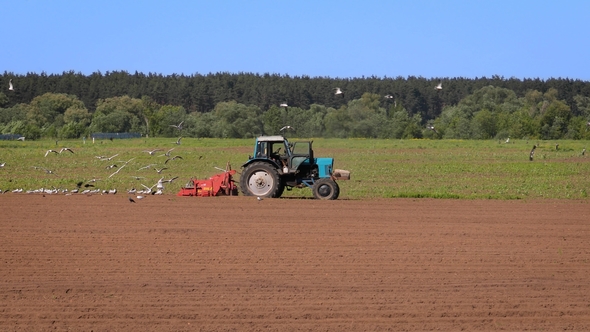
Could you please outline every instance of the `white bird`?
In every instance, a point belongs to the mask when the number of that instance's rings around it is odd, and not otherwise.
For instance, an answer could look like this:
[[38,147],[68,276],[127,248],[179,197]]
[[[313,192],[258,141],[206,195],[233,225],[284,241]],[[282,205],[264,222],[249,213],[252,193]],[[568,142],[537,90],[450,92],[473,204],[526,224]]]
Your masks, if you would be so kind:
[[23,136],[20,137],[16,139],[20,141],[25,141],[25,137]]
[[116,154],[110,157],[102,158],[99,160],[104,161],[109,161],[113,159],[115,157],[119,155],[120,154]]
[[65,151],[69,151],[69,152],[73,153],[75,152],[71,149],[66,147],[62,148],[61,148],[59,152],[60,154]]
[[288,129],[292,130],[296,130],[294,128],[288,125],[283,127],[278,131],[283,132],[283,131]]
[[257,200],[260,201],[263,199],[259,196],[257,196]]
[[5,167],[6,163],[7,162],[2,162],[4,163],[0,163],[0,168]]
[[12,84],[12,79],[10,79],[9,82],[9,89],[10,91],[14,91],[13,82]]
[[389,94],[387,95],[385,95],[384,98],[388,99],[392,99],[395,97]]
[[156,172],[159,174],[161,174],[161,172],[169,168],[164,167],[160,169],[155,168]]
[[171,158],[168,158],[165,162],[166,165],[169,161],[179,159],[184,159],[181,156],[177,155]]
[[182,126],[184,121],[181,122],[177,125],[170,125],[170,126],[175,128],[179,130],[182,130],[183,127]]
[[179,145],[181,144],[181,141],[182,137],[179,137],[175,143],[174,141],[174,144]]
[[338,87],[333,89],[336,90],[335,93],[335,95],[338,95],[343,93],[341,89]]
[[441,82],[434,88],[437,90],[442,90],[442,82]]
[[51,153],[55,153],[57,154],[60,152],[50,149],[46,151],[45,156],[46,158],[47,156],[47,155]]
[[171,150],[172,151],[176,148],[172,148],[170,149],[165,153],[159,156],[159,157],[163,156],[170,157]]
[[155,149],[153,150],[145,150],[142,152],[147,152],[148,154],[153,155],[158,151],[160,151],[163,149]]
[[145,188],[147,188],[144,191],[144,193],[151,193],[153,189],[157,184],[155,184],[151,187],[147,187],[146,185],[142,184],[141,185]]
[[140,168],[140,169],[137,170],[139,171],[145,169],[152,168],[150,167],[157,165],[155,164],[151,164]]
[[288,105],[285,101],[284,103],[282,103],[278,106],[282,107],[286,107],[284,108],[288,107]]
[[509,137],[508,137],[505,142],[505,143],[509,143],[510,139]]
[[116,170],[118,171],[116,171],[109,176],[108,178],[110,178],[115,175],[119,173],[127,164],[125,164],[123,165]]

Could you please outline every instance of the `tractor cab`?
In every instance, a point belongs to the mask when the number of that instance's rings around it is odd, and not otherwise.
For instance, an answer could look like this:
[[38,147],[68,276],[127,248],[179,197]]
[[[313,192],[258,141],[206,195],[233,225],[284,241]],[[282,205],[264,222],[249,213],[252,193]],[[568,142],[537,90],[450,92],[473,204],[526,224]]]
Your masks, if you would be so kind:
[[296,173],[299,167],[303,165],[312,165],[315,161],[313,155],[312,142],[300,142],[290,143],[282,136],[259,136],[256,142],[254,153],[254,157],[250,157],[250,161],[261,159],[272,162],[281,170],[283,174]]

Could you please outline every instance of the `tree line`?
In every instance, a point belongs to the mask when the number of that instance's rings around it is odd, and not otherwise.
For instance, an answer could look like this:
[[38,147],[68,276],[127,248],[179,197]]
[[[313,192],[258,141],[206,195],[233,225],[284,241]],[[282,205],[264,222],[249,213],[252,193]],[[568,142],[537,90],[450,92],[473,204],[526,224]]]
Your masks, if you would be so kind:
[[[5,72],[0,78],[1,89],[0,96],[0,132],[4,134],[20,134],[34,139],[42,137],[77,138],[97,132],[137,132],[151,136],[168,136],[238,138],[253,137],[262,134],[278,134],[282,127],[289,125],[296,129],[288,135],[301,137],[434,138],[488,139],[511,137],[549,139],[588,139],[590,114],[590,84],[584,81],[567,79],[521,79],[497,77],[469,79],[461,78],[426,79],[421,77],[391,78],[364,77],[351,79],[242,73],[237,74],[221,73],[202,75],[167,75],[122,72],[84,74],[68,72],[58,75],[35,74],[17,75]],[[8,90],[9,80],[15,89]],[[174,127],[182,122],[182,130]]]

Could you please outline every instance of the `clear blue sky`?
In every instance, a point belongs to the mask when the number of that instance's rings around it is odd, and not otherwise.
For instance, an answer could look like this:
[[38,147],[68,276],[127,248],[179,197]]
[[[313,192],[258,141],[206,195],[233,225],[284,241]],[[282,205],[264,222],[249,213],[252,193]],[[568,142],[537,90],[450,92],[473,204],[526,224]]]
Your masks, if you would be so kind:
[[87,74],[97,71],[119,71],[168,74],[205,74],[219,72],[238,72],[269,73],[294,76],[345,78],[366,76],[393,77],[421,76],[427,78],[477,77],[497,75],[507,78],[565,78],[590,80],[590,49],[589,34],[590,0],[541,1],[517,0],[472,1],[378,0],[331,1],[313,0],[247,0],[166,1],[144,0],[71,0],[0,0],[0,21],[3,28],[0,58],[0,73],[24,74],[28,72],[56,74],[71,70]]

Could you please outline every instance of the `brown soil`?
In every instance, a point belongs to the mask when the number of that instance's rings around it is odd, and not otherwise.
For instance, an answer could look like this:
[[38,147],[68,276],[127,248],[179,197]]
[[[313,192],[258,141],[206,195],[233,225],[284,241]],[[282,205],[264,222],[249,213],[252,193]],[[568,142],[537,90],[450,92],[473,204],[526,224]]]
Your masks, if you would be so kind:
[[197,198],[154,195],[130,204],[127,195],[82,196],[6,194],[0,196],[0,331],[289,331],[544,330],[590,330],[590,205],[588,201],[481,201],[413,199],[319,201],[307,199],[266,199],[261,201],[248,197]]

